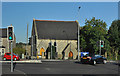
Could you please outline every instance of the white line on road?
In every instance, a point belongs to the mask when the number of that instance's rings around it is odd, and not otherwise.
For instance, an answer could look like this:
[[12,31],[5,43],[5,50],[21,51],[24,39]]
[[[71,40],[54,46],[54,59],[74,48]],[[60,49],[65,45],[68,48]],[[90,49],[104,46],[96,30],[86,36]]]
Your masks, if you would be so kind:
[[46,70],[50,70],[50,68],[45,68]]
[[[27,61],[14,61],[12,62],[20,63],[42,63],[41,60],[36,60],[34,61],[31,60]],[[10,62],[12,61],[0,61],[0,63],[3,62],[1,63],[6,62]]]
[[26,76],[27,76],[26,73],[23,72],[19,70],[13,69],[15,70],[19,72],[20,72]]

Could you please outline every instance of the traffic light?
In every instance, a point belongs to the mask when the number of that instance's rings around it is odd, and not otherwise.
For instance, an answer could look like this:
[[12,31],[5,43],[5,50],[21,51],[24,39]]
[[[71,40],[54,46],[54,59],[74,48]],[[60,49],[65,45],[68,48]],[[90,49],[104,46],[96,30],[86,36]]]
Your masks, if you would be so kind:
[[7,37],[9,41],[13,41],[14,39],[13,26],[8,26],[7,31]]
[[57,42],[54,42],[54,46],[57,46],[56,43]]
[[101,41],[101,47],[104,47],[104,41]]

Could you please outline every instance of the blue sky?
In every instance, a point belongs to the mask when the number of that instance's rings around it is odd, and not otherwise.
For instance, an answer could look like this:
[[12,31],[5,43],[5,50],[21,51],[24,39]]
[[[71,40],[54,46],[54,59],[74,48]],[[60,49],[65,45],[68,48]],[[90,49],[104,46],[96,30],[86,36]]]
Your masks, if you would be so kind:
[[[29,25],[29,37],[31,36],[31,32],[32,26],[33,18],[43,20],[59,20],[72,21],[78,20],[81,26],[84,26],[85,20],[86,19],[91,19],[93,17],[97,18],[95,19],[100,19],[106,22],[108,26],[107,27],[108,29],[111,24],[113,20],[118,19],[118,3],[116,2],[3,2],[2,5],[2,27],[6,27],[10,25],[11,24],[13,24],[14,28],[14,31],[16,36],[17,42],[26,42],[27,22]],[[78,7],[81,6],[80,12],[78,12]]]

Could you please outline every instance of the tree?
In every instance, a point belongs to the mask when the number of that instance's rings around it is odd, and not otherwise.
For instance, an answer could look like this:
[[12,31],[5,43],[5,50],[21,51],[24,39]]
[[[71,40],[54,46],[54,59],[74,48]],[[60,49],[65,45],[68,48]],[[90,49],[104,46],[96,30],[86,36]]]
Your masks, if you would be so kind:
[[14,48],[13,49],[13,53],[18,54],[21,58],[22,54],[25,54],[25,48],[24,50],[23,45],[25,45],[25,43],[19,42],[20,43],[16,43],[16,47]]
[[25,43],[19,42],[20,43],[16,43],[16,47],[22,48],[23,46],[24,44],[25,46]]
[[81,27],[80,30],[80,46],[81,52],[85,51],[85,49],[87,45],[86,46],[85,36],[83,35],[84,31],[83,33],[83,27]]
[[119,39],[118,42],[119,46],[118,44],[119,48],[119,53],[120,51],[120,20],[118,20],[118,33],[119,31],[118,35]]
[[116,60],[117,60],[118,52],[120,49],[120,33],[119,35],[120,29],[120,20],[114,20],[111,25],[108,31],[109,37],[110,46],[112,47],[112,52],[115,53]]
[[[82,48],[84,48],[83,52],[84,51],[88,51],[92,54],[98,54],[99,52],[99,45],[98,47],[99,43],[98,45],[100,39],[101,40],[102,40],[108,43],[107,38],[106,40],[107,36],[106,38],[107,31],[107,27],[106,29],[107,24],[104,22],[102,21],[104,20],[97,19],[96,20],[94,16],[91,20],[87,20],[86,18],[85,22],[85,26],[81,27],[80,35],[81,47]],[[109,45],[110,44],[106,45],[106,47],[101,50],[104,51],[108,50],[109,46],[108,48]]]
[[20,56],[20,58],[22,54],[25,53],[25,49],[17,47],[13,48],[13,53],[14,53]]

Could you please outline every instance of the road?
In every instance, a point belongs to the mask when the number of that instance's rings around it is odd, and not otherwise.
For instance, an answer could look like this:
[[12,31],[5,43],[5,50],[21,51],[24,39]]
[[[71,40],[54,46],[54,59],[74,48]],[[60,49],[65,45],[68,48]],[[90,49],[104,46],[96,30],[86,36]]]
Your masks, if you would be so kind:
[[[14,71],[15,74],[17,74],[17,72],[21,74],[118,74],[118,65],[114,63],[100,64],[93,65],[87,64],[82,64],[78,62],[74,61],[59,61],[57,62],[44,62],[41,64],[35,64],[31,63],[27,64],[28,63],[23,63],[15,64]],[[11,72],[9,72],[10,70],[10,64],[6,64],[4,63],[2,67],[3,69],[3,74],[8,74]],[[9,71],[7,71],[8,69]]]

